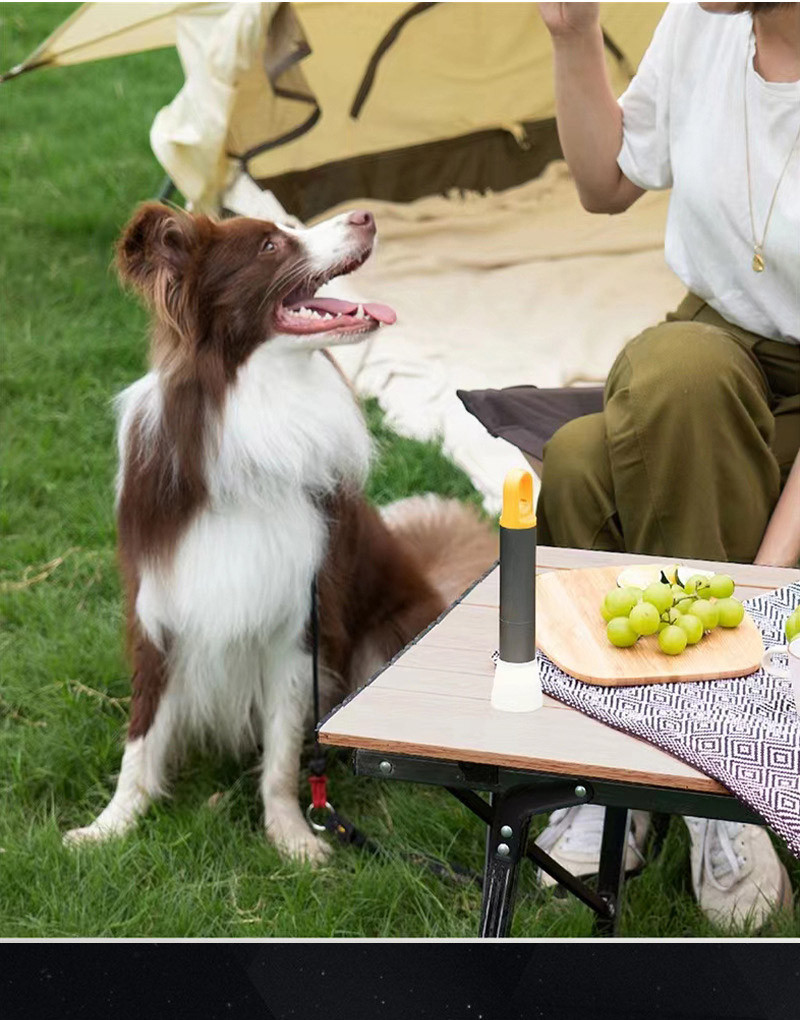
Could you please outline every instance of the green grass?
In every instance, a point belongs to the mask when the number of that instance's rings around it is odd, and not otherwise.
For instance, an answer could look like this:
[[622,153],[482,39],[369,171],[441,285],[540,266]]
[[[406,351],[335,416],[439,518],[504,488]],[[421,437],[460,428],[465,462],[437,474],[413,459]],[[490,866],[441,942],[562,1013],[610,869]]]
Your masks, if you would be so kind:
[[[62,850],[60,832],[89,821],[108,799],[120,759],[129,684],[122,642],[122,607],[114,555],[112,394],[143,372],[146,328],[144,313],[119,291],[110,269],[113,240],[137,201],[153,194],[162,176],[147,144],[154,112],[174,95],[183,80],[175,52],[164,51],[71,68],[41,71],[0,86],[0,280],[2,284],[2,457],[0,594],[2,687],[0,703],[0,936],[472,936],[480,907],[478,890],[451,885],[391,855],[420,850],[481,868],[483,828],[442,791],[353,778],[345,761],[332,767],[334,802],[390,852],[384,860],[341,849],[318,874],[282,862],[263,837],[253,763],[194,757],[184,768],[170,801],[155,808],[133,837],[80,854]],[[674,819],[661,854],[628,889],[620,930],[627,936],[712,935],[688,890],[686,829]],[[369,488],[378,503],[424,489],[477,500],[468,480],[444,458],[439,447],[394,436],[372,403],[367,414],[382,451]],[[523,877],[514,933],[534,936],[585,936],[591,933],[591,914],[581,905],[536,892],[529,869]],[[26,56],[71,9],[69,5],[3,4],[1,64],[6,68]],[[773,925],[766,934],[800,934],[798,914]],[[226,793],[214,811],[206,803],[218,790]],[[792,863],[793,878],[800,885],[800,865]]]

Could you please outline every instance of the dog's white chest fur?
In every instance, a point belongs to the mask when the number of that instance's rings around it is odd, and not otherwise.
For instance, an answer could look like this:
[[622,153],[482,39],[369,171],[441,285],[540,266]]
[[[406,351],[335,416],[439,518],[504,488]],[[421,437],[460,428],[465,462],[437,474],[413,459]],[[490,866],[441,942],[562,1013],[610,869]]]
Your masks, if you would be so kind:
[[[314,497],[333,491],[342,481],[361,486],[369,465],[370,443],[361,415],[347,387],[329,361],[319,352],[309,356],[268,344],[254,352],[227,393],[220,422],[210,428],[206,467],[209,500],[184,531],[172,556],[163,566],[142,565],[136,610],[145,631],[161,647],[165,636],[203,646],[210,653],[234,642],[248,642],[255,634],[264,639],[277,630],[298,632],[306,620],[311,579],[321,563],[325,548],[325,524]],[[129,399],[146,408],[161,404],[150,388],[159,386],[154,375],[150,387],[137,383],[121,397],[121,430],[131,425]]]

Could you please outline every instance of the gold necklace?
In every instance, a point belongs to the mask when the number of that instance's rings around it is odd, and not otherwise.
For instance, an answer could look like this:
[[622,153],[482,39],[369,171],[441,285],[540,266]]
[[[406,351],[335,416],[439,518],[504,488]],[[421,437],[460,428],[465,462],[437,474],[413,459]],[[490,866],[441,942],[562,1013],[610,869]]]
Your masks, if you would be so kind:
[[777,182],[769,207],[760,243],[756,238],[753,208],[751,179],[747,94],[747,72],[750,61],[750,48],[748,43],[745,66],[744,83],[744,118],[746,153],[748,196],[751,231],[753,246],[752,268],[754,272],[760,273],[764,271],[766,265],[763,252],[764,245],[773,210],[779,189],[790,163],[796,145],[800,136],[800,125],[792,143],[786,160]]

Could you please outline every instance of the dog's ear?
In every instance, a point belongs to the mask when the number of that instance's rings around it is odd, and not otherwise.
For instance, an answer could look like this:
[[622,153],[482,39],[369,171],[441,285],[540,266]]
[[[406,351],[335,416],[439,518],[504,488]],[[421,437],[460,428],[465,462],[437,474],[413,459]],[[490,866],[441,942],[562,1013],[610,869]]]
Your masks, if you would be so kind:
[[117,245],[116,264],[121,281],[132,285],[153,303],[161,314],[169,319],[174,317],[174,303],[195,238],[194,222],[188,214],[159,203],[152,202],[141,205],[126,227]]

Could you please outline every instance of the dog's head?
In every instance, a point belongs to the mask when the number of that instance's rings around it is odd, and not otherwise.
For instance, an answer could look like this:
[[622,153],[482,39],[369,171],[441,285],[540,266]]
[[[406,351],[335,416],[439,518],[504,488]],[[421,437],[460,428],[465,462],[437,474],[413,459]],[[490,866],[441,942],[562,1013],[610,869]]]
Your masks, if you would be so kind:
[[218,222],[153,202],[141,206],[126,228],[117,247],[117,265],[121,279],[143,293],[162,327],[158,341],[161,358],[202,356],[205,352],[219,355],[228,373],[233,372],[259,344],[270,341],[300,352],[359,340],[383,324],[394,323],[395,313],[387,306],[369,302],[362,306],[334,298],[316,297],[317,290],[330,280],[359,268],[372,252],[376,231],[372,215],[362,210],[338,216],[309,229],[295,229],[255,219],[239,218]]

